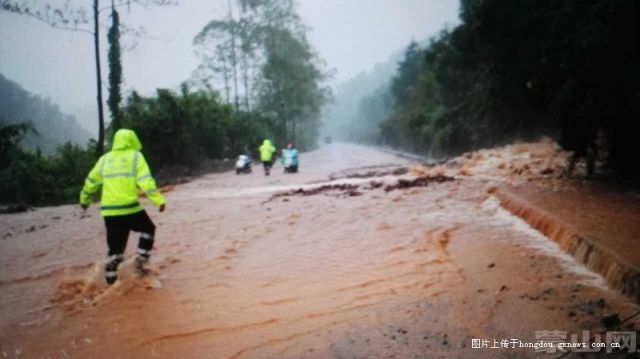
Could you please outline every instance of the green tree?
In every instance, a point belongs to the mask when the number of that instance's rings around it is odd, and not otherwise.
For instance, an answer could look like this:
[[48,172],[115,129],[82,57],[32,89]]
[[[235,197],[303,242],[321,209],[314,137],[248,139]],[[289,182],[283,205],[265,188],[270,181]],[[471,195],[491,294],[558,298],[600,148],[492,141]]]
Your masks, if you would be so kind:
[[121,120],[122,116],[120,106],[122,99],[121,91],[122,79],[122,66],[120,40],[120,24],[119,15],[112,0],[111,9],[111,18],[112,22],[108,34],[109,49],[108,53],[109,69],[109,96],[107,102],[111,115],[111,122],[110,127],[114,134],[121,126]]
[[[66,2],[60,6],[53,5],[48,1],[35,5],[27,0],[0,0],[0,9],[6,11],[24,15],[45,23],[53,28],[89,34],[93,36],[96,71],[96,83],[98,118],[98,140],[96,149],[98,157],[104,153],[104,138],[105,126],[103,105],[101,60],[100,51],[100,14],[110,7],[101,8],[99,0],[91,0],[92,18],[93,26],[88,28],[89,22],[86,15],[87,11],[83,6],[75,7]],[[143,6],[147,6],[151,4],[160,6],[174,4],[176,0],[118,0],[117,6],[136,4]],[[112,9],[116,8],[112,2]]]
[[[262,125],[281,147],[287,142],[298,142],[299,147],[306,148],[313,146],[318,133],[320,109],[330,97],[330,91],[323,83],[327,77],[320,60],[307,41],[304,27],[295,11],[294,3],[290,1],[261,0],[257,1],[239,1],[238,18],[233,17],[232,4],[229,0],[229,15],[226,19],[210,21],[193,40],[202,61],[195,73],[198,83],[203,83],[208,89],[211,80],[217,77],[223,80],[227,102],[229,102],[229,88],[233,87],[235,111],[240,113],[239,92],[244,94],[244,111],[252,111],[252,117],[263,121]],[[240,91],[236,67],[241,69],[242,87]],[[252,77],[253,69],[259,69]]]
[[15,124],[0,127],[0,203],[4,204],[37,205],[58,204],[76,201],[83,182],[84,177],[94,163],[95,143],[84,149],[75,144],[67,143],[59,147],[55,154],[44,156],[40,151],[32,152],[23,150],[19,145],[26,132],[33,130],[27,124]]
[[637,102],[640,85],[640,5],[633,1],[586,2],[582,1],[553,2],[528,0],[507,2],[496,0],[462,0],[460,13],[462,24],[451,30],[445,30],[424,49],[410,45],[389,88],[394,98],[394,110],[381,125],[381,137],[386,143],[418,151],[449,155],[472,149],[509,142],[515,139],[530,139],[542,134],[555,136],[563,147],[573,152],[573,158],[590,157],[598,150],[606,155],[609,167],[618,173],[640,178],[640,169],[630,164],[637,149],[633,127],[640,113]]
[[28,131],[33,129],[27,124],[13,124],[11,125],[2,125],[0,128],[0,170],[7,168],[12,163],[15,158],[19,157],[20,151],[20,143]]
[[133,91],[123,106],[123,125],[136,131],[145,148],[145,155],[153,167],[158,169],[170,165],[185,165],[196,168],[204,159],[220,159],[234,157],[247,150],[257,146],[258,141],[264,134],[265,129],[259,125],[263,121],[248,121],[249,115],[233,111],[231,105],[222,103],[216,93],[205,90],[192,91],[184,84],[179,93],[165,89],[158,89],[155,97],[146,98]]

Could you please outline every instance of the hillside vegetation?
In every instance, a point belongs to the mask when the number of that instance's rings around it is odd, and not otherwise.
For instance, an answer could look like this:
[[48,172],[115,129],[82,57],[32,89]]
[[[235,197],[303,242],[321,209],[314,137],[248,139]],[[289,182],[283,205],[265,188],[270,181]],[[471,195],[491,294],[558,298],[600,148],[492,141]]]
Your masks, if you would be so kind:
[[573,152],[573,161],[586,156],[591,163],[599,156],[616,175],[640,178],[640,169],[637,165],[636,125],[640,112],[640,3],[633,1],[534,1],[462,0],[460,10],[461,24],[450,30],[444,30],[425,47],[413,42],[408,46],[393,78],[387,85],[363,99],[357,117],[367,138],[352,137],[360,141],[381,144],[439,157],[457,154],[474,149],[538,137],[543,134],[554,136],[564,148]]
[[86,145],[92,135],[77,123],[74,116],[63,113],[56,104],[51,103],[49,99],[44,99],[25,90],[18,84],[0,74],[0,125],[27,123],[34,129],[25,134],[22,144],[25,148],[32,150],[40,149],[43,153],[52,154],[57,147],[69,141],[75,144]]

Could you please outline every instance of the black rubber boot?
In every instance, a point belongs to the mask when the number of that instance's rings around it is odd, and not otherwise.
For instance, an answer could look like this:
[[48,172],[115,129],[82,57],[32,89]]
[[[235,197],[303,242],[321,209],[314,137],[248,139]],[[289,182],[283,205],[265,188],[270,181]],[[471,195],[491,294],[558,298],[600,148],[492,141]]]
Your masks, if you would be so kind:
[[154,240],[152,234],[146,233],[141,233],[138,246],[137,253],[138,254],[135,260],[135,267],[140,275],[146,275],[149,271],[147,267],[153,246]]
[[111,285],[117,281],[117,269],[120,263],[122,262],[123,258],[122,254],[113,255],[109,256],[109,258],[105,268],[105,277],[107,284]]
[[149,274],[149,270],[147,267],[148,261],[149,263],[149,258],[138,255],[135,260],[134,263],[137,273],[142,276],[145,275]]

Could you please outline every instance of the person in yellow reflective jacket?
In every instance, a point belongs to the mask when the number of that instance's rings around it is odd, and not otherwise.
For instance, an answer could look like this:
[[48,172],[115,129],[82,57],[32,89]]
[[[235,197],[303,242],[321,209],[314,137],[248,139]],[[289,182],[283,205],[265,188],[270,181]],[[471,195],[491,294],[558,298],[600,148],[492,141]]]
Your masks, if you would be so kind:
[[262,161],[265,173],[265,176],[269,176],[271,167],[273,166],[274,154],[276,153],[276,149],[273,145],[269,139],[265,139],[263,143],[259,148],[261,161]]
[[142,273],[146,271],[145,267],[149,260],[154,241],[155,226],[138,201],[139,190],[144,193],[147,198],[163,212],[165,208],[165,198],[158,190],[147,163],[141,152],[142,145],[134,131],[127,129],[119,129],[115,135],[111,151],[100,157],[86,178],[83,189],[80,194],[80,204],[85,211],[94,197],[101,189],[101,213],[104,218],[107,233],[108,257],[105,274],[107,283],[112,284],[117,280],[117,268],[122,261],[130,231],[140,232],[140,235],[135,263],[138,270]]

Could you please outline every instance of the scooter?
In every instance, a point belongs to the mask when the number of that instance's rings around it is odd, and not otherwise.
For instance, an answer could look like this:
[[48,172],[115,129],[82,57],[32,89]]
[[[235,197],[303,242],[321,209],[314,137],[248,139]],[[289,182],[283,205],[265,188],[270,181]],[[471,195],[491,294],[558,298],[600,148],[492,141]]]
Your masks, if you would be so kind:
[[251,159],[248,156],[244,155],[240,155],[237,160],[235,165],[236,175],[238,175],[242,173],[251,173],[252,171],[251,165],[252,163]]
[[298,154],[297,150],[293,149],[286,149],[282,151],[283,153],[282,162],[284,170],[284,173],[298,173]]

